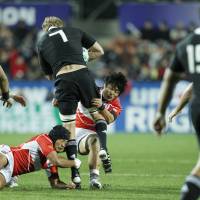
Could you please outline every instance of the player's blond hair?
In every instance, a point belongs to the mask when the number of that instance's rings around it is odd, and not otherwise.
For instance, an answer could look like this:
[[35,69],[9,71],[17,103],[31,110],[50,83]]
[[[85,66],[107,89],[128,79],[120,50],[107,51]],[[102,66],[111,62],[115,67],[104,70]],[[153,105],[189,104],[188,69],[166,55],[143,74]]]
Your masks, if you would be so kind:
[[52,16],[48,16],[50,17],[45,17],[45,18],[42,25],[42,29],[47,32],[50,27],[52,26],[59,27],[63,27],[64,25],[63,19],[62,21],[59,17]]

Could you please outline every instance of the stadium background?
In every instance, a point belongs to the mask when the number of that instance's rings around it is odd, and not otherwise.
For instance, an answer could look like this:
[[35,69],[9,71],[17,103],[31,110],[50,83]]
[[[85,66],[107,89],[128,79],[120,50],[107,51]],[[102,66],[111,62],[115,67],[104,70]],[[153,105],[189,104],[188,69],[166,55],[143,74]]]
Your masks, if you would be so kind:
[[[9,78],[12,91],[23,94],[28,101],[28,106],[24,109],[17,105],[14,105],[9,112],[1,106],[0,109],[0,133],[34,133],[48,130],[53,124],[60,123],[56,109],[51,107],[51,101],[53,94],[52,87],[52,83],[44,79],[39,66],[36,53],[35,46],[37,39],[41,33],[40,26],[45,16],[54,15],[63,18],[67,24],[71,24],[79,27],[87,32],[91,33],[101,43],[105,49],[105,54],[100,60],[89,63],[89,67],[93,72],[98,84],[102,85],[103,78],[112,71],[121,71],[128,77],[129,83],[124,94],[122,95],[121,100],[124,109],[120,117],[113,125],[109,127],[109,132],[113,133],[124,132],[134,133],[143,132],[152,133],[152,122],[157,103],[159,86],[165,69],[168,65],[173,54],[176,43],[183,38],[196,27],[199,25],[199,13],[200,3],[196,2],[172,1],[165,2],[147,1],[131,1],[95,0],[91,1],[87,0],[78,1],[74,0],[64,1],[45,1],[41,2],[27,1],[4,1],[0,0],[0,61],[5,71]],[[188,108],[185,108],[181,115],[169,126],[169,131],[180,133],[192,133],[191,125],[188,119]],[[182,82],[178,87],[170,109],[174,107],[183,89],[188,83]]]
[[[188,106],[170,126],[169,132],[180,133],[180,134],[169,134],[161,138],[156,137],[152,134],[152,122],[158,98],[158,91],[163,74],[171,59],[176,43],[199,25],[199,12],[200,2],[178,0],[164,1],[149,0],[147,1],[139,0],[134,1],[126,0],[59,0],[39,1],[35,2],[30,0],[0,0],[0,61],[9,78],[11,86],[13,92],[21,93],[28,99],[28,105],[25,109],[15,104],[9,111],[0,105],[0,138],[1,144],[17,145],[29,139],[31,135],[43,131],[48,131],[55,123],[60,123],[57,111],[50,105],[53,94],[52,83],[43,79],[35,51],[35,43],[40,33],[40,26],[45,15],[54,15],[62,17],[65,21],[79,27],[95,36],[105,48],[105,55],[98,61],[89,63],[89,67],[93,72],[98,84],[102,85],[103,77],[113,71],[122,71],[129,79],[129,84],[121,99],[124,109],[117,122],[110,127],[110,133],[124,133],[109,135],[108,140],[109,150],[112,160],[113,174],[105,174],[101,168],[101,181],[104,185],[104,189],[100,191],[90,191],[88,181],[87,156],[78,156],[82,161],[81,173],[82,181],[82,191],[59,191],[50,189],[44,170],[20,176],[18,188],[6,188],[0,192],[0,199],[13,200],[44,200],[55,199],[64,200],[87,199],[164,200],[179,200],[180,189],[186,176],[192,168],[198,155],[197,143],[193,134],[181,134],[181,133],[193,133],[188,117]],[[188,83],[183,81],[177,88],[170,109],[175,106],[182,91]],[[61,179],[67,183],[70,178],[70,170],[63,169],[59,171]],[[146,134],[133,134],[135,133],[148,133]]]

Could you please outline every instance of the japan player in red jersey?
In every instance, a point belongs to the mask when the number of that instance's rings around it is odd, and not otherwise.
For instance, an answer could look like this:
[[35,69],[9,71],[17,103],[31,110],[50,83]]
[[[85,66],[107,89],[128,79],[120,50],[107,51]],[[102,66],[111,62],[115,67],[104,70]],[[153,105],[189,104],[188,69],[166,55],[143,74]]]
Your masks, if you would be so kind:
[[[19,175],[28,173],[47,168],[52,165],[59,167],[64,168],[72,167],[79,168],[81,163],[78,159],[73,160],[69,160],[57,154],[64,151],[66,146],[69,139],[69,131],[59,125],[54,127],[48,134],[41,134],[36,136],[32,138],[28,141],[15,147],[13,147],[6,145],[0,145],[0,190],[4,187],[9,184],[12,178]],[[72,188],[76,186],[70,185],[65,184],[54,178],[55,184],[54,182],[54,187],[60,188],[56,184],[62,183],[62,187]]]
[[[101,189],[102,185],[99,180],[99,176],[100,160],[101,159],[105,173],[109,173],[112,171],[111,160],[109,155],[107,151],[107,157],[101,158],[101,145],[100,138],[97,132],[96,128],[96,124],[87,109],[79,102],[78,109],[76,115],[76,141],[78,145],[78,153],[81,155],[88,155],[88,162],[90,173],[90,187],[96,189]],[[106,133],[107,129],[107,124],[109,124],[116,120],[122,110],[119,98],[118,98],[124,90],[127,83],[125,76],[121,73],[114,73],[106,77],[104,86],[101,90],[101,98],[95,98],[92,102],[93,106],[97,107],[101,116],[97,117],[102,119],[102,121],[106,121],[106,128],[104,132],[104,138],[103,142],[107,143],[107,137]]]

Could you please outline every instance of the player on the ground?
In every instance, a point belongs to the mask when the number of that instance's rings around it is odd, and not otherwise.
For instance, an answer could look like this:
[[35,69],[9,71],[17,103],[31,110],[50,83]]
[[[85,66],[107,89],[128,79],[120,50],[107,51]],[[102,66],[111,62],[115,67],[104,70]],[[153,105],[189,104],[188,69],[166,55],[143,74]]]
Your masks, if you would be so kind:
[[25,97],[19,96],[21,95],[11,94],[9,92],[9,82],[7,77],[2,67],[0,65],[0,92],[1,90],[0,100],[3,101],[3,106],[7,107],[11,107],[13,103],[12,99],[16,102],[22,105],[22,106],[26,106],[26,102],[24,98]]
[[[64,151],[67,144],[69,140],[69,135],[70,135],[69,131],[62,126],[57,125],[47,134],[41,134],[36,136],[32,138],[28,141],[16,147],[12,147],[7,145],[0,145],[0,189],[4,187],[10,183],[12,177],[32,172],[38,170],[42,168],[47,168],[52,165],[63,168],[74,167],[79,168],[81,163],[78,159],[73,160],[69,160],[57,154]],[[73,184],[69,185],[65,184],[54,178],[54,188],[74,188]],[[50,180],[53,177],[49,177]]]
[[[197,136],[198,142],[200,142],[200,64],[199,56],[200,44],[200,28],[199,28],[189,35],[183,40],[177,44],[176,49],[175,55],[172,63],[169,69],[165,73],[163,82],[161,88],[161,92],[157,111],[154,123],[154,128],[156,132],[160,135],[166,124],[165,119],[165,115],[166,109],[172,97],[173,92],[177,81],[183,78],[186,78],[193,83],[192,95],[193,97],[191,101],[191,114],[192,122],[194,126]],[[200,195],[200,158],[196,165],[193,169],[190,174],[186,179],[184,184],[181,190],[181,200],[196,200]]]
[[[99,96],[92,74],[88,69],[82,55],[82,47],[84,47],[88,50],[89,60],[92,60],[100,57],[104,53],[103,49],[98,42],[89,35],[78,28],[69,27],[65,27],[63,22],[60,18],[52,16],[53,17],[46,17],[42,25],[42,28],[45,32],[38,42],[37,46],[40,63],[44,72],[48,79],[55,79],[55,96],[58,101],[59,114],[64,126],[70,131],[70,141],[67,148],[67,154],[68,158],[73,160],[76,157],[77,151],[75,139],[75,126],[76,110],[80,100],[84,106],[89,109],[91,113],[98,111],[92,106],[91,102],[93,98],[98,98]],[[81,180],[78,171],[74,168],[72,168],[72,181],[77,184],[77,188],[80,187]]]
[[[96,126],[94,121],[87,109],[80,103],[79,104],[76,117],[76,139],[78,146],[78,151],[80,155],[88,155],[88,162],[90,173],[90,188],[102,189],[102,185],[99,179],[99,172],[100,162],[99,158],[100,146],[99,138],[96,132]],[[119,98],[118,98],[123,92],[127,83],[125,76],[120,72],[118,73],[114,73],[106,77],[104,86],[101,90],[101,98],[93,99],[93,105],[99,109],[99,112],[104,120],[109,124],[116,120],[122,110]],[[108,154],[107,158],[103,158],[102,162],[105,173],[108,173],[112,171],[111,160],[109,154]],[[56,173],[53,168],[52,173]],[[105,143],[106,141],[106,135],[105,133]]]

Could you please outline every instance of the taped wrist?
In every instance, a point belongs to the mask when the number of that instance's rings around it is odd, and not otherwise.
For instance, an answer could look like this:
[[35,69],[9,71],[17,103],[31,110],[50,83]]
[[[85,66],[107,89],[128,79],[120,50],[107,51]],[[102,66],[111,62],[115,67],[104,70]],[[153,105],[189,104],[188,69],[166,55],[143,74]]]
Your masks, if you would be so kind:
[[7,101],[9,98],[9,91],[7,92],[2,93],[2,100]]
[[105,108],[105,104],[103,104],[97,109],[100,111],[104,110]]

